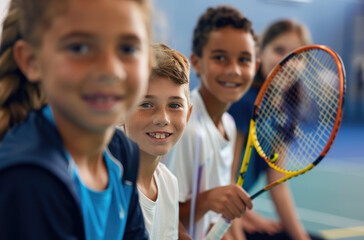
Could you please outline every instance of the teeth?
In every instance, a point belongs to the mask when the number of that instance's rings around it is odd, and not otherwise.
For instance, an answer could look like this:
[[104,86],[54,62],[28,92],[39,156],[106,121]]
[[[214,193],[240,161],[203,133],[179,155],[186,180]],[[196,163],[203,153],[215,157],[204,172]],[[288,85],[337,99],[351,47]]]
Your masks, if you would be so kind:
[[164,139],[170,136],[170,134],[166,133],[149,133],[147,134],[155,138],[160,139]]
[[100,103],[101,104],[105,103],[109,101],[109,98],[99,97],[96,98],[96,103]]
[[236,87],[238,84],[235,83],[225,82],[223,84],[228,87]]
[[88,99],[97,103],[98,104],[104,104],[112,101],[116,101],[120,99],[120,97],[114,96],[96,96],[92,97],[86,97],[86,99]]

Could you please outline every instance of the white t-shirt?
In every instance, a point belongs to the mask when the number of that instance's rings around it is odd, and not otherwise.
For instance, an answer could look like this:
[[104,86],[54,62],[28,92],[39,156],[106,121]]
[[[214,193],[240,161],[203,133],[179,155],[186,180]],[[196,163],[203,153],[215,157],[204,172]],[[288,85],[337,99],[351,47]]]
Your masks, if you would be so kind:
[[154,178],[156,182],[158,191],[157,201],[153,201],[147,197],[138,189],[139,193],[139,199],[143,215],[146,228],[149,234],[149,238],[152,240],[173,240],[178,239],[179,208],[178,201],[178,185],[176,177],[169,171],[163,163],[159,163],[154,173]]
[[[179,187],[179,202],[185,202],[198,192],[202,192],[216,187],[230,184],[231,174],[231,168],[233,160],[233,154],[236,135],[236,129],[234,120],[228,113],[224,113],[222,117],[222,123],[228,137],[229,141],[224,138],[219,132],[209,115],[206,109],[202,99],[197,89],[194,89],[191,94],[191,101],[193,104],[193,110],[191,116],[184,133],[179,141],[162,160],[177,178]],[[207,231],[210,224],[215,222],[218,214],[210,211],[193,226],[193,230],[189,229],[192,239],[204,239]],[[197,164],[195,159],[198,159]]]

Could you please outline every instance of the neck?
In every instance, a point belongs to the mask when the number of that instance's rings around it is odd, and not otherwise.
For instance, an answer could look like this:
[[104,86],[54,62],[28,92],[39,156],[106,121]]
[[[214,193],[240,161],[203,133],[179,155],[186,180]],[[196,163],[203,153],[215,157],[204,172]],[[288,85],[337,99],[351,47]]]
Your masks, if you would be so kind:
[[61,136],[65,148],[72,157],[79,171],[79,176],[83,183],[90,188],[96,190],[102,190],[106,188],[108,184],[108,178],[107,169],[103,157],[103,151],[108,144],[112,137],[114,132],[114,127],[110,127],[102,132],[92,132],[74,125],[66,121],[57,121],[57,115],[54,114],[58,130]]
[[94,164],[95,161],[99,161],[105,148],[108,144],[111,139],[114,132],[113,128],[109,129],[103,133],[90,133],[86,131],[79,129],[69,129],[59,128],[60,133],[66,149],[70,154],[73,158],[76,164]]
[[228,110],[232,103],[228,103],[222,102],[213,95],[207,90],[203,88],[199,88],[199,92],[202,98],[206,109],[210,117],[219,131],[223,137],[227,139],[227,137],[224,129],[222,123],[222,117],[224,113]]
[[139,166],[138,179],[137,181],[139,190],[142,191],[145,196],[146,196],[150,199],[155,201],[157,198],[158,191],[156,183],[154,177],[154,173],[162,157],[158,156],[154,156],[147,153],[143,151],[140,151],[140,161]]

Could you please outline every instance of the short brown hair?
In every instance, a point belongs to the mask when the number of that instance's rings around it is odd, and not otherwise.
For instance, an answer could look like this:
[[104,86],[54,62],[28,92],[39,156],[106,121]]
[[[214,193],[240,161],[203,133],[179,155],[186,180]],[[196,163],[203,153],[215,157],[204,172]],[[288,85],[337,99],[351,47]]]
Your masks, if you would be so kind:
[[240,11],[235,8],[230,6],[223,5],[213,8],[208,8],[205,13],[201,15],[195,28],[193,33],[192,50],[198,57],[202,57],[202,52],[203,48],[207,43],[209,39],[209,35],[212,31],[229,26],[237,29],[241,29],[248,33],[251,33],[255,41],[257,39],[253,29],[251,21],[245,17],[243,15]]
[[170,79],[175,83],[179,85],[186,85],[186,96],[189,101],[189,83],[190,65],[188,59],[181,53],[171,48],[163,43],[154,43],[151,47],[154,58],[151,73],[151,78],[156,77],[166,77]]

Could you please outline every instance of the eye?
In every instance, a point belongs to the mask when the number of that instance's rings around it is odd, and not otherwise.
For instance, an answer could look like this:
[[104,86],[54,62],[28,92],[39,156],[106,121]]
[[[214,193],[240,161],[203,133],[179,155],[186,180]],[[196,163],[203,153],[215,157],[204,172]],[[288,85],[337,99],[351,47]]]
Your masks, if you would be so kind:
[[152,106],[152,104],[148,103],[143,103],[139,106],[143,108],[151,108]]
[[83,44],[75,43],[74,44],[70,44],[68,47],[68,51],[69,51],[74,54],[84,55],[90,52],[90,48],[87,44]]
[[120,46],[119,50],[120,54],[125,55],[131,55],[135,54],[138,50],[139,48],[136,46],[132,44],[124,44]]
[[273,49],[275,53],[281,55],[285,55],[287,51],[286,50],[284,47],[276,47]]
[[220,61],[221,62],[226,60],[226,57],[221,55],[216,55],[211,58],[217,61]]
[[171,103],[169,106],[174,109],[182,108],[183,107],[182,104],[176,103]]
[[246,63],[250,63],[251,62],[251,58],[249,57],[240,57],[239,60],[239,62]]

